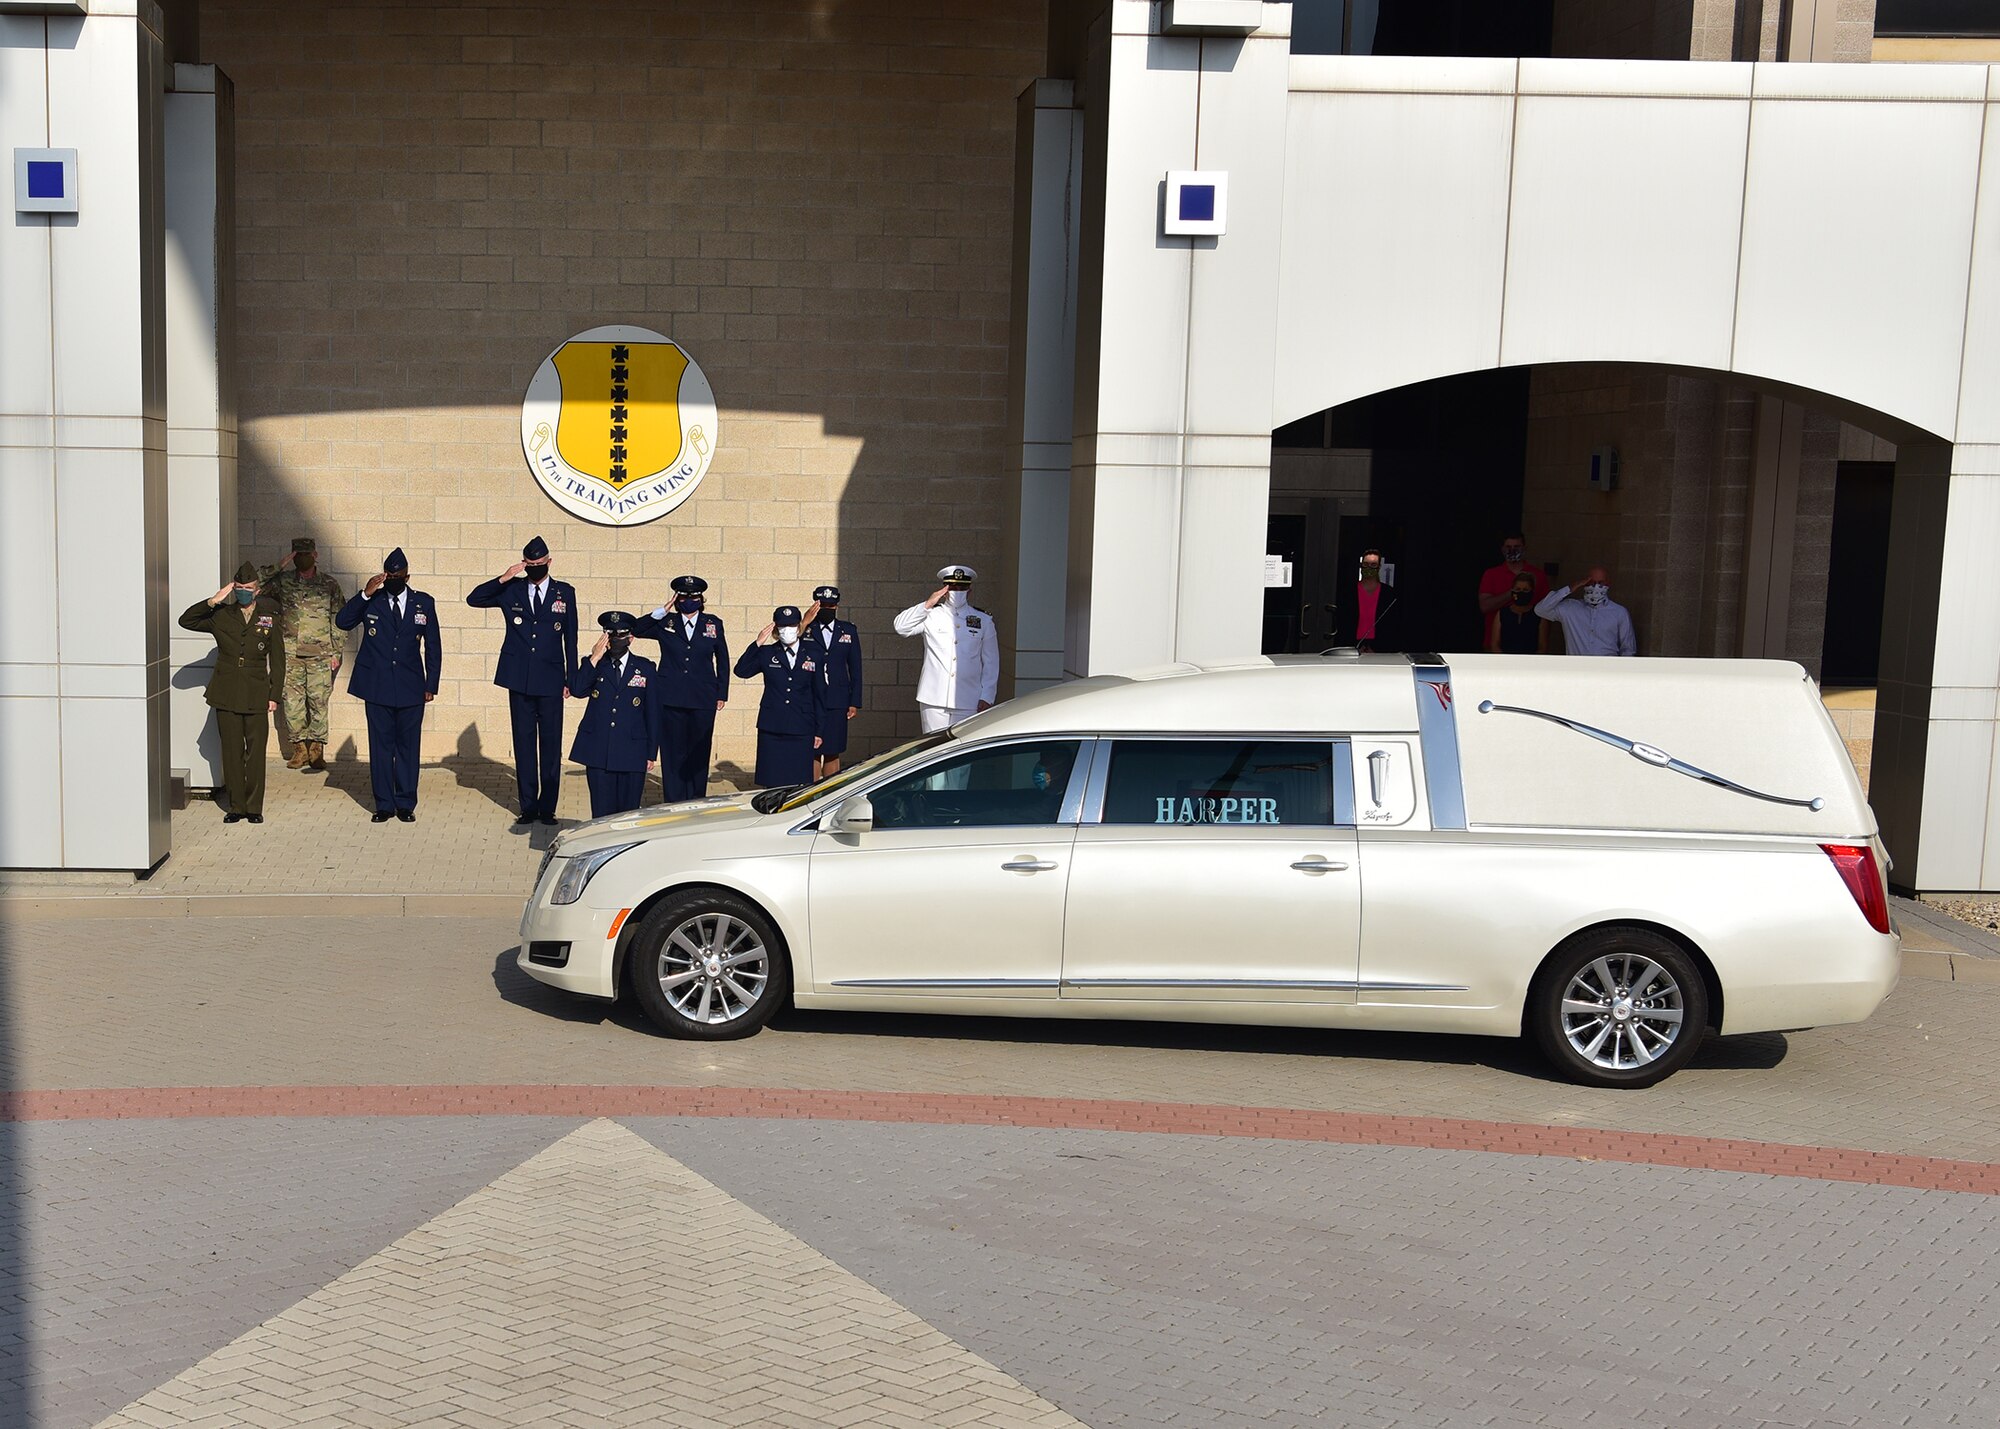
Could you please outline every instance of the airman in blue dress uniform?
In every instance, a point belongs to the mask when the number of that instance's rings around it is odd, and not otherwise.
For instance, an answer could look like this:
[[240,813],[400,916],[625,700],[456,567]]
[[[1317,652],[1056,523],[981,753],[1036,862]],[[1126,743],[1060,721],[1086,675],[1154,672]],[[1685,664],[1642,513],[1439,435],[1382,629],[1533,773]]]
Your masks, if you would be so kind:
[[349,693],[365,702],[371,779],[375,809],[371,821],[381,823],[393,816],[406,823],[415,821],[420,740],[424,707],[435,698],[440,680],[441,640],[434,598],[408,585],[408,562],[400,546],[385,558],[382,571],[344,604],[334,621],[344,631],[366,623],[350,679]]
[[493,683],[508,690],[519,797],[518,823],[555,824],[560,775],[563,704],[577,668],[578,612],[574,587],[550,577],[551,554],[543,538],[536,536],[523,547],[521,559],[498,577],[476,586],[467,597],[468,604],[479,609],[500,609],[508,619]]
[[570,692],[586,704],[569,757],[585,767],[593,820],[642,806],[646,771],[653,764],[659,741],[658,671],[655,663],[630,651],[636,620],[624,611],[606,611],[597,618],[604,632],[570,679]]
[[781,606],[736,663],[735,674],[744,680],[761,673],[765,683],[757,721],[758,735],[755,782],[766,789],[811,783],[813,751],[817,744],[824,690],[821,661],[801,638],[801,612],[796,606]]
[[821,585],[813,591],[814,604],[804,612],[806,648],[821,662],[824,685],[818,747],[815,752],[815,776],[823,778],[839,771],[847,744],[847,724],[862,708],[862,654],[858,627],[837,617],[841,591],[834,585]]
[[729,662],[727,639],[721,619],[705,611],[706,580],[698,576],[684,575],[673,579],[673,611],[663,606],[634,620],[634,635],[659,641],[659,695],[661,730],[661,775],[664,797],[668,802],[705,797],[708,789],[715,719],[728,698]]

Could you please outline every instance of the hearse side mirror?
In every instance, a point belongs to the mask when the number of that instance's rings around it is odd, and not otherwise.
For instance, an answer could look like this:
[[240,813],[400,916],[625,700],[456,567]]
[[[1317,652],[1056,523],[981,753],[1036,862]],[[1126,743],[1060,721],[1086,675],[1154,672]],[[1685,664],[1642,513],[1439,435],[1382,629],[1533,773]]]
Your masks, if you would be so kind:
[[827,831],[833,833],[859,833],[872,829],[874,823],[872,804],[865,796],[855,796],[838,805],[829,816],[826,823]]

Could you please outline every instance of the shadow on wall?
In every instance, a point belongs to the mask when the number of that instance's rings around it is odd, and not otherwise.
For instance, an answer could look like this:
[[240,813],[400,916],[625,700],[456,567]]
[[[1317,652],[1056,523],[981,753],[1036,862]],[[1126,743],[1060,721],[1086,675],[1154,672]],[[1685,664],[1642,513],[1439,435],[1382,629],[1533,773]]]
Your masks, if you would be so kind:
[[[866,643],[867,707],[851,728],[853,759],[914,733],[919,644],[894,637],[893,614],[927,595],[948,560],[992,570],[1000,552],[1016,93],[1045,68],[1042,6],[999,12],[984,0],[940,0],[917,21],[902,0],[750,0],[710,7],[609,7],[572,0],[487,15],[477,0],[453,10],[449,37],[427,8],[213,0],[203,8],[204,56],[233,76],[238,102],[240,507],[243,554],[275,560],[293,535],[312,534],[345,590],[400,544],[444,620],[445,682],[426,732],[426,757],[450,759],[467,724],[494,762],[512,755],[504,695],[491,685],[499,618],[465,607],[464,595],[542,533],[579,594],[587,648],[597,612],[661,605],[675,574],[701,573],[738,655],[778,604],[808,605],[814,585],[835,582]],[[568,336],[613,321],[652,327],[682,343],[706,372],[721,410],[715,462],[693,499],[655,524],[614,530],[569,518],[538,491],[520,451],[519,407],[531,373]],[[752,764],[757,688],[738,683],[717,730],[717,759]],[[333,741],[363,738],[359,703],[335,693]],[[534,91],[495,105],[501,83]],[[309,117],[316,144],[294,137]]]

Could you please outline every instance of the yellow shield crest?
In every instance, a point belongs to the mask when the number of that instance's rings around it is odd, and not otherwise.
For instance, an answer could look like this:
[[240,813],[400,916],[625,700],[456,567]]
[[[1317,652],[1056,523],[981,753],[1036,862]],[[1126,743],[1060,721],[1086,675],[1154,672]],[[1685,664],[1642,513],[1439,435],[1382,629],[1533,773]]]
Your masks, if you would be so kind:
[[575,471],[618,489],[671,467],[681,456],[683,441],[678,392],[689,359],[672,343],[571,341],[559,348],[551,358],[560,380],[560,406],[554,441],[562,460]]

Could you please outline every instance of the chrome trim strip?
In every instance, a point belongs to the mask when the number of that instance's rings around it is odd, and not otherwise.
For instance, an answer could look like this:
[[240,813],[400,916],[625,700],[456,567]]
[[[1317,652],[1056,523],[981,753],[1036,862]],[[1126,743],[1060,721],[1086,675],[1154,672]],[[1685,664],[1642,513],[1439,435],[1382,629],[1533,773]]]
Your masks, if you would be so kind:
[[1417,983],[1344,980],[1171,979],[1116,978],[1064,978],[1061,983],[1062,988],[1147,988],[1272,991],[1297,990],[1333,991],[1422,991],[1455,992],[1470,991],[1464,986]]
[[835,987],[858,988],[927,990],[965,989],[1055,989],[1060,985],[1056,979],[969,978],[896,979],[839,979],[830,984]]
[[1530,708],[1501,705],[1487,699],[1478,706],[1480,714],[1503,712],[1523,714],[1563,726],[1627,753],[1647,764],[1681,774],[1687,777],[1755,799],[1820,812],[1825,806],[1824,798],[1797,799],[1763,792],[1681,761],[1661,749],[1561,716]]
[[1333,822],[1336,827],[1353,828],[1357,822],[1351,753],[1351,740],[1343,737],[1333,740],[1333,783],[1334,805]]
[[1461,761],[1452,706],[1451,670],[1437,654],[1411,655],[1415,683],[1420,744],[1423,752],[1432,830],[1463,830],[1467,827]]

